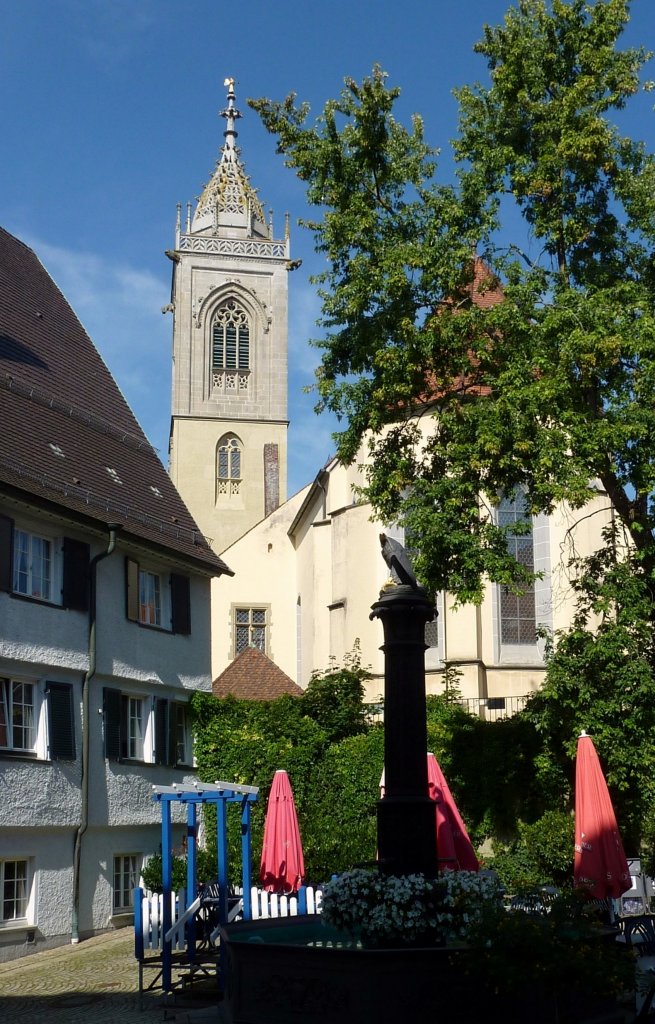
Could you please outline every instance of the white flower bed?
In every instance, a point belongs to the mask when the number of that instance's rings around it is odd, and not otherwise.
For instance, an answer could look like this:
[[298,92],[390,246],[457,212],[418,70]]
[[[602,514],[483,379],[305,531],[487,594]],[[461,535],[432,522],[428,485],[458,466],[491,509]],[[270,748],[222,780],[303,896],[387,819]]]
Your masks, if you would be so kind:
[[468,871],[447,871],[438,878],[430,879],[418,874],[399,877],[364,869],[356,869],[343,874],[326,885],[323,891],[322,914],[326,922],[362,940],[366,945],[406,945],[466,940],[481,918],[486,905],[501,905],[501,891],[498,881],[490,876]]

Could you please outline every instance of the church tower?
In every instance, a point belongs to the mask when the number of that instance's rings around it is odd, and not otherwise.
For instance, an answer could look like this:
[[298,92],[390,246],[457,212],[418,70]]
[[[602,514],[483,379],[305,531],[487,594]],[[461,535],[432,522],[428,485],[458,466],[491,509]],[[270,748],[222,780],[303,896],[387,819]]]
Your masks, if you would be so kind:
[[290,260],[288,222],[283,240],[274,240],[272,220],[267,224],[262,205],[241,163],[235,124],[242,114],[237,110],[233,79],[227,79],[227,105],[220,115],[226,120],[225,139],[216,167],[191,218],[191,204],[187,204],[185,230],[178,205],[175,249],[166,253],[174,263],[172,306],[174,316],[172,414],[169,454],[170,475],[203,533],[211,539],[214,549],[220,553],[286,499],[287,457],[287,313]]

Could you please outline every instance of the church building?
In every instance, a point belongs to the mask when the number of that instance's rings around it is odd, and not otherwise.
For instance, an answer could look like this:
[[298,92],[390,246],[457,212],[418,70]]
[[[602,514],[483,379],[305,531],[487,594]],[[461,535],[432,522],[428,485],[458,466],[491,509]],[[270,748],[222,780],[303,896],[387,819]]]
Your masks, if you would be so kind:
[[[372,673],[366,699],[376,703],[384,689],[381,624],[368,615],[389,573],[380,554],[379,533],[404,541],[401,530],[374,520],[371,507],[360,497],[366,451],[348,468],[329,458],[303,490],[286,500],[287,430],[287,292],[290,261],[289,237],[276,241],[236,149],[236,105],[233,79],[228,79],[225,140],[214,174],[202,193],[193,217],[188,207],[185,232],[178,221],[175,250],[168,254],[174,263],[174,364],[170,461],[172,478],[204,533],[213,539],[214,550],[224,556],[236,575],[212,587],[212,676],[217,682],[245,649],[257,648],[297,685],[306,686],[313,672],[341,664],[355,651]],[[533,585],[520,597],[490,584],[480,606],[458,606],[448,593],[434,595],[436,618],[426,628],[426,685],[428,693],[441,693],[454,682],[470,710],[490,718],[512,713],[542,684],[545,672],[543,633],[556,631],[570,622],[574,597],[568,573],[569,556],[597,550],[602,544],[601,531],[612,511],[598,483],[590,487],[590,504],[578,514],[565,506],[526,522],[521,501],[502,501],[497,512],[508,522],[521,522],[516,555],[537,574]],[[486,288],[483,267],[471,300],[482,306],[502,299],[502,291]],[[249,669],[255,688],[266,691],[259,658]],[[420,429],[433,430],[434,420],[423,416]]]

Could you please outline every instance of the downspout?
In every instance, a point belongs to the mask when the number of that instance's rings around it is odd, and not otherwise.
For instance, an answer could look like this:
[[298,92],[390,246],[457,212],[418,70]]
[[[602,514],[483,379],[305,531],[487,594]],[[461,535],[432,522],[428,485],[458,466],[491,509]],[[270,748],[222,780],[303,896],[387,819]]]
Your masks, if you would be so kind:
[[99,562],[111,555],[116,546],[116,536],[120,527],[108,523],[109,537],[107,549],[94,556],[90,564],[89,623],[88,654],[88,669],[84,676],[82,695],[82,754],[81,777],[81,802],[80,823],[76,832],[73,857],[73,903],[72,910],[71,943],[76,945],[79,941],[79,906],[80,872],[82,838],[88,826],[89,782],[89,748],[90,740],[89,717],[89,699],[90,683],[96,672],[96,656],[97,652],[96,631],[97,596],[97,567]]

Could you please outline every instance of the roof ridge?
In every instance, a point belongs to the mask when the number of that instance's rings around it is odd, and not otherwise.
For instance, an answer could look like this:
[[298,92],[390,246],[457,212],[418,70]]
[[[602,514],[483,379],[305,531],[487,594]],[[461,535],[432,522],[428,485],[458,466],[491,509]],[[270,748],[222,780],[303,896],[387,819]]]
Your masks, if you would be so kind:
[[144,434],[138,435],[117,427],[101,417],[82,408],[63,401],[54,396],[32,385],[27,384],[10,374],[6,372],[0,376],[0,385],[41,406],[53,409],[72,418],[83,422],[98,432],[111,435],[135,450],[149,449],[157,456],[157,451]]

